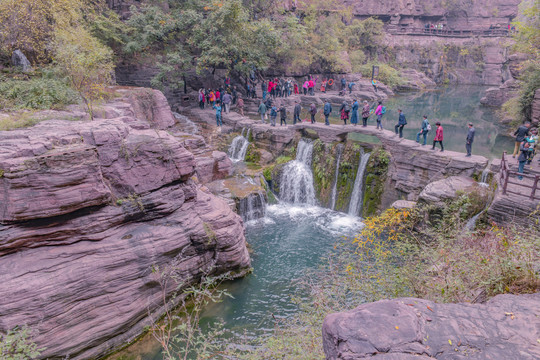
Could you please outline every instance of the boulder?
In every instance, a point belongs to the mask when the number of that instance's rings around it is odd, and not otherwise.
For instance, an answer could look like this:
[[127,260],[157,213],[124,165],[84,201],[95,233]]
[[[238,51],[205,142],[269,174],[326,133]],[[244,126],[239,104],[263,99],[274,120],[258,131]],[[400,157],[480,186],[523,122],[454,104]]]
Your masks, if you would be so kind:
[[540,336],[540,293],[523,295],[498,295],[485,304],[439,304],[427,300],[412,298],[404,298],[380,301],[362,305],[352,310],[328,315],[324,321],[322,330],[324,351],[328,360],[349,360],[364,359],[387,360],[448,359],[463,359],[480,360],[488,359],[531,360],[540,358],[540,348],[537,343]]
[[392,203],[391,207],[395,209],[414,209],[417,203],[414,201],[400,200],[398,200],[393,203]]
[[29,72],[33,71],[33,69],[30,62],[24,54],[19,50],[15,50],[12,55],[11,61],[13,66],[16,67],[21,68],[23,72]]
[[419,195],[420,200],[430,204],[440,205],[444,205],[444,201],[454,199],[457,195],[458,192],[462,192],[471,191],[475,185],[475,181],[471,177],[454,176],[453,176],[429,183],[422,191]]

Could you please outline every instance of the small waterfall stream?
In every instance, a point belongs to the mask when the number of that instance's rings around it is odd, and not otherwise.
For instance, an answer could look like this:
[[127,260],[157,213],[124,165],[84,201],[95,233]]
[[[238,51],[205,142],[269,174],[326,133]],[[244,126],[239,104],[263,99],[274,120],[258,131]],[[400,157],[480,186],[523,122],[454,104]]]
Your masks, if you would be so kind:
[[338,144],[337,147],[337,154],[336,167],[335,171],[333,189],[332,188],[331,198],[330,209],[332,210],[336,209],[335,208],[337,193],[337,189],[339,170],[340,163],[342,152],[343,154],[344,145],[342,144]]
[[181,130],[184,132],[194,135],[198,134],[199,132],[198,126],[195,123],[185,116],[176,112],[172,112],[177,121],[181,126]]
[[291,161],[285,165],[282,172],[280,184],[280,197],[282,201],[290,203],[301,204],[316,205],[316,200],[311,165],[312,161],[313,143],[302,139],[298,142],[296,160]]
[[244,221],[245,222],[262,218],[266,215],[266,200],[264,195],[261,191],[257,193],[253,193],[248,196],[240,201],[239,206],[239,213]]
[[228,155],[230,159],[236,162],[240,161],[244,161],[249,143],[249,139],[248,141],[250,135],[251,129],[247,129],[246,133],[246,128],[242,128],[242,134],[234,138],[230,146],[228,151]]
[[349,210],[348,214],[352,216],[358,216],[361,211],[363,203],[363,185],[364,173],[371,153],[362,153],[359,164],[351,197],[351,201],[349,206]]
[[489,186],[488,181],[489,176],[491,173],[491,171],[489,169],[489,165],[482,171],[481,178],[479,184],[480,186],[487,187]]

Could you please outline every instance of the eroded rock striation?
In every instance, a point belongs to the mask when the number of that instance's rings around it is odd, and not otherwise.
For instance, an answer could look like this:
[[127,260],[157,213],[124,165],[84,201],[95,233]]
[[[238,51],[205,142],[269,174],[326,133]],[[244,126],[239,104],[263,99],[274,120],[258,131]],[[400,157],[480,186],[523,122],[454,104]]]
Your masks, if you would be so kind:
[[[150,90],[118,90],[122,97],[102,107],[94,121],[45,121],[31,128],[0,133],[0,271],[0,332],[26,324],[37,333],[33,339],[43,350],[41,357],[52,359],[85,359],[98,357],[133,339],[150,323],[149,315],[158,316],[164,307],[163,294],[169,299],[176,287],[172,280],[165,288],[159,284],[161,271],[174,272],[186,286],[206,275],[229,271],[241,272],[250,266],[241,218],[224,203],[192,179],[197,176],[209,181],[227,177],[231,163],[222,152],[207,153],[203,138],[183,133],[177,129],[163,94]],[[209,168],[198,168],[201,159],[209,159]]]
[[540,293],[528,295],[498,295],[485,304],[440,304],[425,300],[413,298],[404,298],[392,300],[385,300],[362,305],[350,311],[327,315],[323,325],[323,347],[328,360],[358,360],[363,359],[386,360],[447,359],[484,359],[531,360],[540,358],[540,348],[537,341],[540,337],[540,321],[538,317],[540,310]]

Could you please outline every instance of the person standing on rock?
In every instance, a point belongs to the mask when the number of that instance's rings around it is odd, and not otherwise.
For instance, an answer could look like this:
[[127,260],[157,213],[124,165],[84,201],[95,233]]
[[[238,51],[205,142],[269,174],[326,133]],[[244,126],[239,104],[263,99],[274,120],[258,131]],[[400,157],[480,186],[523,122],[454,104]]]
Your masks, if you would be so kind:
[[[518,173],[523,174],[524,170],[524,167],[528,159],[529,153],[529,148],[530,146],[528,142],[525,141],[521,143],[520,148],[520,154],[518,158]],[[523,178],[522,176],[518,176],[519,181],[520,180],[524,179]]]
[[352,112],[351,121],[349,122],[355,126],[357,125],[358,121],[358,114],[359,104],[357,100],[355,99],[353,99]]
[[436,126],[437,126],[436,130],[436,134],[434,139],[433,142],[433,146],[431,150],[435,150],[435,146],[438,141],[441,147],[441,152],[443,152],[444,151],[443,140],[444,139],[443,128],[440,122],[436,122]]
[[216,118],[217,126],[220,127],[222,126],[222,108],[220,104],[220,101],[217,101],[215,105],[213,105],[213,109],[217,110],[216,111]]
[[531,123],[527,122],[526,123],[520,126],[514,133],[516,137],[515,142],[515,146],[513,154],[513,159],[518,154],[518,150],[520,149],[521,144],[524,140],[527,135],[528,135]]
[[377,117],[377,129],[383,130],[382,123],[382,117],[385,112],[385,107],[382,106],[382,101],[379,101],[378,104],[377,109],[376,107],[375,113]]
[[397,135],[399,129],[399,138],[402,138],[403,136],[403,129],[405,125],[407,125],[406,117],[405,116],[402,111],[402,109],[398,109],[399,116],[398,120],[398,124],[395,125],[395,134]]
[[261,101],[261,102],[258,109],[258,113],[260,114],[262,123],[265,124],[265,116],[267,109],[266,105],[265,105],[264,101]]
[[330,102],[327,100],[324,105],[323,112],[324,112],[325,120],[325,125],[329,126],[330,125],[329,121],[329,117],[332,111],[332,107]]
[[215,104],[216,98],[215,95],[215,94],[211,89],[209,95],[209,100],[211,104],[212,108]]
[[307,94],[308,89],[309,81],[305,81],[303,85],[303,91],[304,95],[308,95]]
[[295,100],[295,105],[293,115],[293,124],[296,124],[297,122],[301,122],[300,116],[301,110],[301,106],[298,102],[298,100]]
[[422,146],[425,146],[427,142],[427,135],[431,127],[428,120],[426,114],[425,116],[424,114],[420,132],[418,134],[417,132],[416,142],[419,143],[420,141],[420,137],[422,134],[423,138],[423,142]]
[[280,112],[280,125],[281,127],[284,123],[285,127],[287,125],[286,121],[287,115],[286,108],[284,104],[282,104],[279,110]]
[[343,101],[343,103],[340,109],[341,119],[342,120],[344,121],[344,125],[347,125],[347,121],[349,118],[350,107],[347,101]]
[[270,114],[270,120],[271,126],[276,126],[276,120],[278,109],[275,105],[271,107]]
[[352,89],[355,84],[354,82],[349,82],[348,89],[349,87],[349,94],[353,93],[352,92]]
[[310,106],[311,123],[314,124],[316,122],[315,118],[316,112],[317,114],[317,109],[315,104],[313,102]]
[[475,129],[472,123],[468,123],[468,127],[469,127],[466,139],[466,143],[467,157],[471,157],[472,155],[472,144],[474,140],[475,133]]
[[377,80],[373,79],[372,81],[372,85],[376,93],[377,91],[378,93],[378,89],[377,87],[378,83]]
[[299,90],[298,85],[295,81],[294,86],[294,94],[297,95],[299,94]]
[[341,89],[343,92],[344,94],[346,90],[346,79],[343,77],[341,80]]
[[231,103],[232,101],[232,97],[229,93],[225,93],[223,96],[223,101],[224,109],[227,114],[229,114],[230,110]]
[[237,86],[233,86],[232,91],[232,105],[235,105],[237,103],[238,97],[238,93],[236,87]]
[[204,109],[205,97],[204,93],[204,89],[201,88],[199,91],[198,98],[199,102],[199,106],[202,111]]
[[244,101],[241,96],[238,96],[237,105],[238,111],[241,116],[244,116]]
[[366,127],[367,125],[367,121],[370,115],[370,107],[366,99],[365,101],[364,99],[362,113],[363,127]]

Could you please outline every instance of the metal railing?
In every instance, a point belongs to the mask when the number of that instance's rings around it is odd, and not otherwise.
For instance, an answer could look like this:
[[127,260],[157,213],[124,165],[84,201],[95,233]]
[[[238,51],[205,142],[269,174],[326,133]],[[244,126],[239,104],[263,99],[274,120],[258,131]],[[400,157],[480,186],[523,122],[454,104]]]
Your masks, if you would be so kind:
[[490,37],[510,36],[510,31],[506,29],[495,29],[477,30],[469,29],[461,30],[429,28],[420,28],[400,27],[395,30],[390,32],[407,35],[434,35],[438,36],[459,37],[469,37],[473,36]]
[[[519,173],[516,171],[510,170],[506,152],[504,152],[502,156],[500,174],[500,183],[502,186],[502,191],[503,195],[512,194],[516,195],[521,196],[529,197],[530,200],[540,200],[540,193],[538,196],[536,193],[539,188],[540,174],[533,173],[531,174]],[[512,181],[513,177],[517,177],[519,176],[528,179],[532,179],[532,185],[521,181]],[[519,189],[509,189],[507,185],[516,185]],[[532,189],[529,191],[525,189]]]

